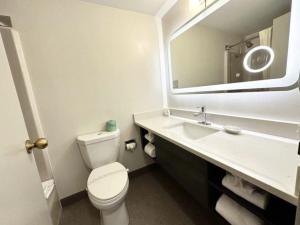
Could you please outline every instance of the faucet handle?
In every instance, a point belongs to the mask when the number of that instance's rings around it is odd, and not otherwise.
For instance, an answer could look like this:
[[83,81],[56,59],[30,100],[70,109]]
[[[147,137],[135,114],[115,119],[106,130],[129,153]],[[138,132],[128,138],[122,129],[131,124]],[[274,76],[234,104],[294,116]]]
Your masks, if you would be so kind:
[[200,110],[203,114],[206,110],[206,107],[204,106],[199,106],[196,108],[200,109]]

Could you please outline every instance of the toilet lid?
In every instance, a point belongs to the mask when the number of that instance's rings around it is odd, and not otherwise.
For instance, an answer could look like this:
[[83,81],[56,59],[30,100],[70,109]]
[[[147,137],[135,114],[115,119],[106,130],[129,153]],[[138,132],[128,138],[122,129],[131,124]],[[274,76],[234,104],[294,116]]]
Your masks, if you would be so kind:
[[91,173],[88,179],[87,186],[89,193],[91,194],[98,199],[103,200],[107,200],[115,197],[120,194],[126,185],[128,181],[128,174],[126,168],[121,164],[117,162],[115,162],[110,164],[94,169]]

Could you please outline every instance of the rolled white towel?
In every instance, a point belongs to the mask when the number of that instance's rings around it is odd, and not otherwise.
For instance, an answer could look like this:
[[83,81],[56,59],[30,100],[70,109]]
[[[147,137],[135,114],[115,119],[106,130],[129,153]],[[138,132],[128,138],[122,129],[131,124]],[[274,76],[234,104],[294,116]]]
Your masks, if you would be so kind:
[[155,142],[154,141],[154,137],[153,133],[150,132],[148,133],[144,136],[146,140],[147,140],[151,143]]
[[268,202],[269,198],[269,194],[266,192],[260,189],[254,185],[238,177],[234,176],[230,174],[228,174],[223,178],[222,183],[222,185],[236,194],[262,209],[266,209]]
[[251,184],[252,183],[247,182],[241,178],[228,173],[224,178],[223,177],[222,183],[224,186],[227,185],[230,187],[229,189],[232,187],[243,188],[247,193],[252,194],[257,188],[256,186]]
[[228,181],[229,182],[234,186],[239,187],[243,186],[243,180],[240,178],[236,176],[226,176]]
[[218,213],[226,220],[232,225],[263,225],[264,223],[262,220],[252,213],[227,196],[223,194],[218,200],[215,208]]
[[156,152],[155,147],[152,143],[148,143],[145,147],[144,150],[146,154],[147,154],[152,158],[156,158]]

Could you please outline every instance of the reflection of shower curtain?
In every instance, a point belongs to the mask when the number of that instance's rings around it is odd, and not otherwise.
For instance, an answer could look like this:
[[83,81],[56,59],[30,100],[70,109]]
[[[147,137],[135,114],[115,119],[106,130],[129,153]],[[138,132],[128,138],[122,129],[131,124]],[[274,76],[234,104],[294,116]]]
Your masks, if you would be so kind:
[[[260,44],[261,45],[267,46],[271,47],[272,43],[271,44],[272,40],[272,27],[268,27],[270,28],[266,28],[266,29],[259,32]],[[263,71],[263,78],[265,79],[269,79],[270,77],[270,68],[266,69],[268,70]]]

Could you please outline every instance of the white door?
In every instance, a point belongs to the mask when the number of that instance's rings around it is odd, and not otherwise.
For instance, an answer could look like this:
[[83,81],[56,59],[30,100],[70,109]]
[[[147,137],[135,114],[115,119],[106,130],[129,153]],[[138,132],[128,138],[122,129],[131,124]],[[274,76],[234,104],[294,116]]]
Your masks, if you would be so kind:
[[8,63],[1,34],[0,35],[0,225],[52,225],[48,211],[35,161],[32,154],[28,154],[25,148],[25,142],[28,138],[28,134],[26,128],[20,105]]

